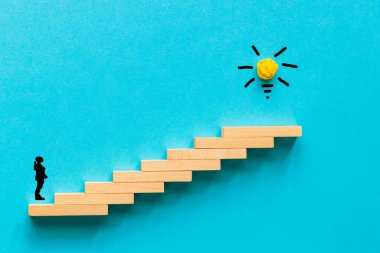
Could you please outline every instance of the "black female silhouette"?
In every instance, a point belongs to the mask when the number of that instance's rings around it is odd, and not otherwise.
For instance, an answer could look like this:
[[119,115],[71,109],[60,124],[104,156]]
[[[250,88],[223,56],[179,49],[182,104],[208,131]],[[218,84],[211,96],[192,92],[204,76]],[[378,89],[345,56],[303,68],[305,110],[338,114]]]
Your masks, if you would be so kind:
[[47,179],[47,175],[45,173],[45,167],[41,164],[44,160],[43,157],[37,156],[35,159],[34,165],[34,169],[36,172],[35,180],[37,181],[37,184],[35,192],[35,200],[46,200],[40,194],[40,192],[43,186],[45,178],[46,179]]

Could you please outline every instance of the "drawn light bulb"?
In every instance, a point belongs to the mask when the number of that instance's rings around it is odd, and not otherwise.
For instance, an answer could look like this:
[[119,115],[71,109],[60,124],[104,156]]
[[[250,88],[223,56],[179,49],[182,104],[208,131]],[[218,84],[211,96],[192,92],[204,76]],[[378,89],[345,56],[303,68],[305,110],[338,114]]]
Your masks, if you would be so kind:
[[[263,59],[257,62],[256,66],[257,68],[257,76],[261,79],[266,81],[270,80],[275,77],[278,70],[278,64],[271,58],[266,58],[268,59]],[[262,84],[261,87],[264,88],[264,93],[268,94],[272,92],[272,88],[274,87],[274,84],[268,84],[270,83],[266,84]],[[284,67],[294,68],[298,68],[298,66],[293,64],[283,63],[280,65]],[[283,48],[272,56],[275,58],[282,54],[287,48],[288,47],[283,47]],[[238,69],[254,69],[253,65],[246,65],[244,66],[238,66]],[[252,77],[252,78],[248,80],[244,86],[246,88],[253,82],[255,81],[255,77]],[[291,85],[286,81],[280,77],[276,78],[282,83],[288,87]],[[257,56],[260,56],[260,53],[254,45],[251,46],[253,50]],[[269,95],[267,95],[266,98],[269,99]]]

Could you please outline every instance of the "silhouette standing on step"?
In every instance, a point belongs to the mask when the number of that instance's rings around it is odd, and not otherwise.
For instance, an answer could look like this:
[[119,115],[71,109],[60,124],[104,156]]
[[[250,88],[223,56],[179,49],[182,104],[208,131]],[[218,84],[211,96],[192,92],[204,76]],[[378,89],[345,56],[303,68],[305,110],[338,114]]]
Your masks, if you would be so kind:
[[35,200],[46,200],[40,194],[40,192],[43,186],[45,178],[46,179],[47,179],[47,175],[45,173],[45,167],[41,164],[44,160],[43,157],[39,156],[38,155],[35,159],[34,165],[34,169],[36,172],[35,180],[37,181],[37,184],[35,192]]

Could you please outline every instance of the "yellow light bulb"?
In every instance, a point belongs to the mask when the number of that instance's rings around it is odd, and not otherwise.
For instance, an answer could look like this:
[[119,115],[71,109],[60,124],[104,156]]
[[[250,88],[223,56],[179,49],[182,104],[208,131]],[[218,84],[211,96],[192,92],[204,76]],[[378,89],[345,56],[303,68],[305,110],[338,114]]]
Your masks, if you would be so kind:
[[278,69],[278,66],[276,62],[270,58],[259,61],[257,64],[257,69],[258,75],[261,79],[268,80],[274,77]]

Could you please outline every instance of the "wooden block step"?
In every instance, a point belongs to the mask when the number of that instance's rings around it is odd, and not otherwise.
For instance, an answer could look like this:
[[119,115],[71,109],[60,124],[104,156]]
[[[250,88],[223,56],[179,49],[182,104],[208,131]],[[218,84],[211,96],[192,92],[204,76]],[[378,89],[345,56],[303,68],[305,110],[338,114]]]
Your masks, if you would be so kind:
[[246,137],[298,137],[302,136],[302,126],[257,126],[253,127],[222,127],[222,136],[227,138]]
[[113,171],[113,181],[116,182],[192,182],[192,171],[160,171],[156,172],[138,171]]
[[220,160],[143,160],[141,163],[141,167],[142,171],[177,171],[184,170],[191,171],[214,170],[220,170],[221,166]]
[[274,137],[259,137],[257,138],[195,138],[195,148],[200,149],[220,149],[227,148],[225,149],[236,148],[274,148]]
[[134,194],[130,193],[120,194],[98,194],[76,193],[55,193],[55,204],[59,205],[64,204],[66,205],[69,204],[81,205],[86,204],[134,204]]
[[198,159],[202,160],[213,159],[247,159],[247,149],[167,149],[167,160],[184,160],[193,159],[197,160]]
[[85,182],[85,192],[88,193],[160,193],[164,192],[164,182],[143,182],[145,183],[137,182],[123,183],[103,182]]
[[66,205],[44,204],[30,204],[28,210],[28,215],[31,216],[83,216],[104,215],[108,215],[108,205]]

